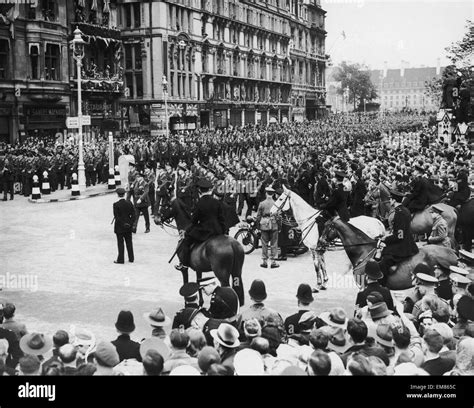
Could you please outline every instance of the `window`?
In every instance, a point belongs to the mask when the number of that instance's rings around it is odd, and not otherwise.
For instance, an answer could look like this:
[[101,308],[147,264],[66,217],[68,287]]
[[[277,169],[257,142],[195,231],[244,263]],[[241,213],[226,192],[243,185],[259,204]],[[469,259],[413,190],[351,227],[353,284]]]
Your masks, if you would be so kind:
[[55,44],[47,44],[45,54],[45,79],[55,81],[59,80],[60,72],[60,52],[59,45]]
[[41,10],[43,19],[47,21],[57,21],[57,2],[53,0],[43,0],[41,4]]
[[126,73],[125,77],[126,81],[126,85],[130,91],[130,98],[138,98],[143,97],[143,87],[142,64],[142,47],[141,43],[135,43],[133,44],[125,44],[125,67]]
[[138,2],[133,4],[134,20],[134,27],[140,27],[141,25],[141,4]]
[[7,40],[0,40],[0,79],[6,79],[8,75],[9,52],[9,45]]
[[40,79],[39,66],[39,46],[36,44],[31,44],[30,47],[30,63],[31,75],[31,79],[36,80]]
[[125,16],[124,21],[125,19],[125,26],[128,28],[140,27],[141,25],[141,4],[138,2],[134,3],[125,4],[123,9]]

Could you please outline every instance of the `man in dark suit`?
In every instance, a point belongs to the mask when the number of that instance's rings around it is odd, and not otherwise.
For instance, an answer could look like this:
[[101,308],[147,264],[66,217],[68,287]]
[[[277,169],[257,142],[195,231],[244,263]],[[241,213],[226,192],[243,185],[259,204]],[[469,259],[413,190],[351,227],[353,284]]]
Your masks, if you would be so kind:
[[123,188],[118,188],[116,191],[121,200],[113,204],[113,209],[115,220],[114,232],[117,238],[118,252],[118,259],[113,263],[124,264],[124,240],[126,245],[129,261],[134,263],[134,257],[132,237],[132,230],[135,219],[135,210],[133,205],[131,202],[124,199],[125,191]]
[[348,176],[344,173],[336,170],[336,181],[337,179],[336,187],[333,191],[332,194],[327,202],[320,205],[320,208],[327,210],[332,217],[338,215],[343,221],[348,222],[350,218],[347,203],[349,192],[345,191],[343,183],[344,177]]
[[403,205],[412,213],[424,210],[426,206],[436,203],[442,198],[443,192],[440,188],[436,186],[426,177],[424,168],[415,164],[414,171],[415,176],[412,182],[412,188],[411,193],[407,195],[403,201]]
[[193,213],[191,221],[192,223],[183,240],[180,253],[181,264],[175,267],[180,270],[189,266],[191,251],[191,245],[194,243],[202,243],[214,236],[222,235],[226,229],[223,208],[220,202],[212,196],[212,183],[206,179],[202,179],[198,181],[198,186],[200,193],[200,198]]
[[418,247],[414,241],[410,226],[411,222],[411,215],[409,211],[405,206],[401,204],[404,194],[397,191],[391,190],[391,205],[395,206],[393,222],[393,232],[391,235],[387,236],[382,239],[386,246],[382,252],[382,258],[379,263],[381,271],[385,276],[389,274],[390,267],[395,265],[412,256],[418,253]]
[[110,342],[115,346],[121,362],[126,359],[136,359],[137,361],[141,361],[140,348],[140,344],[130,339],[130,335],[135,329],[134,318],[132,312],[122,310],[119,314],[115,326],[119,334],[116,340]]
[[379,292],[383,297],[388,309],[395,311],[393,300],[390,290],[385,287],[379,284],[379,280],[383,278],[383,275],[377,262],[373,260],[369,260],[365,267],[365,273],[367,277],[367,285],[364,290],[358,293],[355,304],[360,308],[364,308],[367,304],[367,297],[370,293],[375,292]]
[[284,327],[286,332],[289,337],[294,334],[298,334],[301,332],[301,328],[299,324],[300,319],[303,314],[310,310],[310,305],[314,300],[311,287],[307,284],[300,284],[297,291],[298,307],[299,308],[298,312],[294,314],[287,317],[284,322]]

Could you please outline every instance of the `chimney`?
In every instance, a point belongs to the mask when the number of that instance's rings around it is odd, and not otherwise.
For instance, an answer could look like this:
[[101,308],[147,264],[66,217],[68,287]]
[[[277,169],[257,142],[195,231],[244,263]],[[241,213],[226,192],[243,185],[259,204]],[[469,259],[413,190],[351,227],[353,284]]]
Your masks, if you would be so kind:
[[388,67],[388,63],[389,62],[385,61],[384,62],[383,77],[386,78],[387,76]]
[[440,69],[441,71],[440,62],[440,58],[437,58],[436,74],[438,77],[440,74]]

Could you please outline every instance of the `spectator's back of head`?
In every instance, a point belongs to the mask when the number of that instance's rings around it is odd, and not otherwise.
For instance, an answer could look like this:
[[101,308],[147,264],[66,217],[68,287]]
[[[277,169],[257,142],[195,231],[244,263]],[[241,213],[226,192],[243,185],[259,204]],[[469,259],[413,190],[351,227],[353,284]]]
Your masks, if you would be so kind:
[[70,344],[67,344],[60,347],[58,355],[61,361],[66,364],[72,363],[76,358],[77,354],[77,350],[74,346]]
[[185,350],[189,342],[189,335],[183,330],[177,329],[173,329],[170,334],[170,342],[172,347],[177,350]]
[[11,303],[6,303],[4,306],[3,310],[3,314],[5,319],[9,319],[13,317],[15,313],[16,309],[15,305]]
[[387,367],[383,361],[378,357],[374,356],[369,356],[368,359],[371,366],[372,371],[373,375],[378,376],[386,376],[387,374]]
[[393,340],[395,344],[396,347],[400,349],[407,349],[410,344],[411,339],[411,335],[409,330],[406,326],[402,325],[400,325],[392,328],[392,332]]
[[257,351],[258,352],[262,355],[268,354],[270,350],[270,344],[268,340],[268,339],[261,337],[256,337],[251,341],[250,348]]
[[193,355],[197,355],[207,344],[206,339],[204,334],[201,330],[193,328],[190,328],[186,330],[186,331],[189,337],[189,353]]
[[0,360],[6,360],[6,357],[8,354],[9,345],[8,340],[4,339],[0,339]]
[[309,338],[309,341],[313,348],[317,350],[317,349],[324,350],[327,348],[329,342],[329,338],[328,333],[321,329],[316,329],[316,328],[311,331]]
[[210,376],[230,376],[234,375],[234,374],[231,368],[221,364],[215,363],[211,365],[207,371],[207,375]]
[[59,330],[54,334],[53,338],[53,342],[55,347],[59,349],[61,347],[64,345],[69,343],[69,336],[67,332],[63,330]]
[[348,360],[347,364],[347,368],[351,375],[356,376],[369,376],[373,375],[372,368],[368,358],[360,353],[356,352],[351,355]]
[[444,340],[442,336],[437,331],[432,329],[429,329],[425,331],[423,338],[427,346],[429,351],[436,354],[441,350],[444,344]]
[[349,335],[352,339],[354,343],[361,343],[365,341],[367,337],[368,333],[368,328],[365,322],[359,319],[352,318],[348,320],[347,330]]
[[159,376],[163,369],[164,363],[164,359],[158,351],[150,349],[146,353],[143,359],[143,364],[144,372],[149,376]]
[[331,360],[327,353],[321,350],[315,350],[309,358],[308,362],[308,366],[310,369],[312,374],[318,376],[326,376],[330,374],[331,368]]
[[33,355],[28,355],[29,354],[26,355],[20,359],[19,364],[20,370],[22,374],[27,376],[34,375],[39,375],[39,374],[41,363],[38,357]]
[[96,371],[97,371],[97,367],[94,364],[90,363],[84,363],[86,364],[81,364],[77,369],[76,376],[93,376]]
[[198,365],[202,372],[206,374],[210,366],[217,363],[218,364],[222,361],[218,352],[214,347],[206,346],[199,352],[198,357]]

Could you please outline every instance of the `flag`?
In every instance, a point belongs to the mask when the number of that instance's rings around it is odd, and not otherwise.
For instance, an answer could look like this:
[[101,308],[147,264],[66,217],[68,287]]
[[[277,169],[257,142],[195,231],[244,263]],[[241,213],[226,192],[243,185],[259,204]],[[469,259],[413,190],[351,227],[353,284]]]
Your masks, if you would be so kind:
[[346,35],[345,31],[342,31],[342,36],[345,41],[346,39]]

